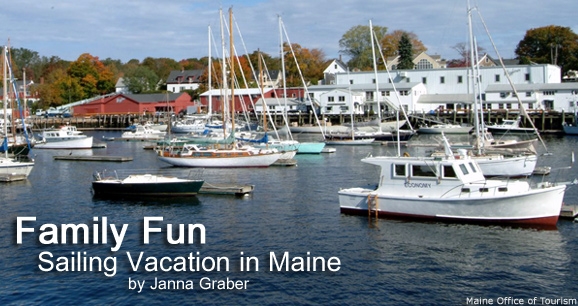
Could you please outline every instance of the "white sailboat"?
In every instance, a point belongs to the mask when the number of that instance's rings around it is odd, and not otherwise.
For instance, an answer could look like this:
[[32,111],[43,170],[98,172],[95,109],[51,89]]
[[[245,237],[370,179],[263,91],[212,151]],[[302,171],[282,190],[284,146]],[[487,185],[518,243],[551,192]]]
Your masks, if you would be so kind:
[[[3,136],[1,150],[4,154],[4,156],[0,156],[0,181],[7,181],[22,180],[26,179],[32,170],[34,165],[34,161],[22,161],[9,157],[8,152],[8,135],[7,124],[3,124]],[[3,50],[3,103],[4,115],[3,122],[8,123],[7,108],[7,100],[8,96],[7,89],[7,80],[8,78],[7,73],[10,68],[8,58],[8,50],[6,45]],[[16,89],[13,78],[10,79],[14,89]],[[19,99],[17,90],[14,90],[17,99]],[[23,119],[21,124],[25,124]],[[10,73],[11,77],[12,73]]]
[[[231,144],[219,144],[202,146],[194,144],[185,144],[182,149],[170,148],[158,151],[158,159],[174,166],[187,167],[217,167],[222,168],[245,167],[268,167],[281,157],[282,153],[274,149],[261,149],[250,146],[241,145],[235,141]],[[231,126],[230,133],[235,133],[235,100],[234,92],[235,84],[233,75],[234,71],[234,61],[231,59],[229,70],[231,77],[231,84],[230,89],[231,97],[230,118]],[[225,69],[225,53],[223,50],[223,84],[225,88],[224,92],[227,92],[226,87],[227,83]],[[231,31],[230,36],[230,57],[234,56],[233,36]],[[232,9],[229,10],[230,27],[232,30]],[[223,136],[227,135],[227,124],[223,124]],[[225,94],[224,100],[225,106],[229,103]],[[223,120],[227,116],[223,112]],[[224,36],[222,29],[222,36]]]
[[[475,150],[471,151],[470,158],[476,161],[481,169],[485,176],[519,177],[532,175],[537,165],[538,157],[534,151],[497,151],[496,143],[489,143],[486,141],[492,137],[482,126],[480,117],[482,113],[478,111],[478,106],[482,104],[479,100],[481,96],[478,68],[477,54],[474,54],[476,47],[472,30],[472,19],[471,14],[472,10],[468,5],[468,23],[470,35],[470,56],[472,81],[471,84],[474,106],[474,132],[476,136],[476,141]],[[495,153],[489,153],[487,149],[494,149]],[[464,154],[457,154],[458,157]],[[510,146],[514,144],[506,144]]]

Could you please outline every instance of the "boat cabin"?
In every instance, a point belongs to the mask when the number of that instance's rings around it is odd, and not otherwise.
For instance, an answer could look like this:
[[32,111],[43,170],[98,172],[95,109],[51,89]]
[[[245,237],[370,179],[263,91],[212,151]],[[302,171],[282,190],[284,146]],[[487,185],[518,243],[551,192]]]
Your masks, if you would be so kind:
[[459,194],[464,190],[469,192],[468,187],[469,184],[483,183],[486,181],[478,164],[473,160],[467,158],[463,159],[459,155],[457,159],[449,158],[429,158],[407,157],[391,158],[393,157],[371,157],[361,160],[364,162],[381,166],[381,171],[378,189],[382,192],[395,196],[402,196],[437,197],[454,194]]

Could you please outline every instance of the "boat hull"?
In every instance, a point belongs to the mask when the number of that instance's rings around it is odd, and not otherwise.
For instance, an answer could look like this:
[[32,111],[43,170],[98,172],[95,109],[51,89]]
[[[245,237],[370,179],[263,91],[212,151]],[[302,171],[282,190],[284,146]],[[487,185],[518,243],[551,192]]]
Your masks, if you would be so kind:
[[124,183],[120,181],[113,182],[105,180],[103,181],[92,181],[92,187],[95,195],[98,196],[185,196],[196,195],[201,188],[204,182],[202,180],[175,182],[140,183]]
[[323,142],[300,142],[298,147],[297,154],[320,154],[324,148],[326,144]]
[[527,156],[507,157],[500,159],[481,157],[473,157],[477,162],[485,176],[503,176],[510,177],[527,176],[532,175],[537,163],[537,155],[529,155]]
[[92,148],[93,144],[93,139],[92,135],[87,137],[64,140],[59,140],[61,141],[53,140],[48,140],[45,142],[40,143],[36,143],[34,148],[41,149],[88,149]]
[[[471,223],[517,224],[526,225],[555,226],[559,216],[565,189],[565,185],[529,190],[522,194],[494,197],[487,196],[471,197],[436,198],[430,197],[397,197],[384,194],[377,194],[378,205],[376,210],[379,217],[396,217],[416,219],[433,219]],[[347,214],[368,214],[368,196],[375,196],[375,190],[360,188],[352,188],[339,191],[340,212]]]
[[578,126],[566,125],[565,123],[563,126],[564,133],[568,135],[578,135]]
[[474,127],[459,127],[443,128],[427,127],[423,127],[418,129],[417,133],[420,134],[443,134],[441,133],[448,134],[469,134],[473,128]]
[[32,170],[34,166],[34,162],[20,162],[7,158],[0,158],[0,176],[12,176],[16,175],[28,177]]
[[268,167],[276,161],[281,158],[283,153],[271,153],[269,154],[261,154],[244,156],[226,157],[175,157],[158,155],[158,159],[162,161],[177,167],[194,167],[217,168],[229,168],[252,167]]

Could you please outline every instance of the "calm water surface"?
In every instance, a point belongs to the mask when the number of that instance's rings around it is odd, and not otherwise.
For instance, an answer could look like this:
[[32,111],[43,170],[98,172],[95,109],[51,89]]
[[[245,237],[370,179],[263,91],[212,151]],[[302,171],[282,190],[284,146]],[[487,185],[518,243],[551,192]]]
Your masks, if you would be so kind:
[[[379,170],[358,160],[368,155],[395,154],[395,148],[384,146],[341,147],[333,154],[297,156],[298,167],[274,167],[259,169],[204,169],[203,177],[210,183],[255,184],[254,194],[243,197],[206,195],[189,198],[107,200],[93,198],[90,186],[94,170],[113,169],[168,168],[139,142],[107,142],[108,148],[72,152],[76,154],[121,155],[134,157],[134,161],[125,163],[54,161],[53,155],[66,155],[71,151],[35,150],[36,166],[28,180],[0,185],[1,212],[0,217],[0,304],[26,305],[181,304],[210,305],[349,305],[354,304],[377,305],[466,305],[468,297],[492,299],[496,305],[499,298],[538,299],[578,299],[578,223],[560,219],[557,229],[548,231],[507,227],[375,220],[340,214],[337,192],[340,188],[374,185]],[[118,226],[129,224],[122,246],[118,252],[112,252],[112,235],[108,244],[79,244],[41,245],[37,238],[41,224],[94,224],[93,217],[104,218]],[[231,263],[229,271],[193,272],[162,272],[132,271],[125,252],[158,258],[187,256],[192,252],[202,257],[228,257]],[[39,254],[45,251],[70,258],[72,252],[86,252],[86,256],[117,257],[116,275],[108,277],[102,272],[44,272],[39,269]],[[151,244],[143,244],[142,221],[145,216],[162,216],[165,221],[155,224],[203,224],[206,229],[206,244],[168,245],[161,234],[152,234]],[[269,271],[269,252],[305,257],[309,251],[311,256],[338,257],[342,266],[338,272],[315,272]],[[577,148],[578,138],[550,136],[546,140],[552,156],[540,156],[539,166],[563,167],[570,164],[570,152]],[[203,278],[249,280],[246,290],[202,290],[197,283]],[[193,280],[194,290],[152,290],[148,288],[155,279]],[[16,245],[16,216],[36,216],[35,234],[24,234],[23,244]],[[259,259],[259,271],[240,271],[238,261],[241,253]],[[147,281],[142,293],[129,289],[129,278]],[[564,180],[578,177],[576,168],[548,178]],[[578,190],[571,186],[566,195],[566,203],[578,203]],[[121,133],[93,132],[95,138],[117,136]],[[402,148],[412,154],[418,154],[430,148]]]

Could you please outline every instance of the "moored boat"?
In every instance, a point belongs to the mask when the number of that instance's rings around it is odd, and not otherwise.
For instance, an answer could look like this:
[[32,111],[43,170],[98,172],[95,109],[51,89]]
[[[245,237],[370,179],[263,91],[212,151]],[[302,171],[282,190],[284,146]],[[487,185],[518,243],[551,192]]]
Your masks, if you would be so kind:
[[65,125],[57,129],[43,130],[40,136],[40,140],[35,144],[35,148],[44,149],[88,149],[92,148],[93,142],[93,136],[88,136],[77,130],[76,126]]
[[417,131],[418,134],[443,134],[441,133],[448,134],[466,134],[470,133],[473,128],[472,126],[464,126],[452,124],[437,124],[430,126],[424,126],[420,127]]
[[452,156],[440,157],[391,157],[381,156],[363,158],[362,162],[382,167],[377,189],[359,188],[342,189],[338,192],[341,212],[348,214],[363,214],[374,213],[380,217],[396,217],[422,219],[434,219],[472,223],[516,224],[538,226],[555,226],[561,209],[566,186],[562,184],[543,182],[533,187],[526,180],[508,180],[486,179],[476,160],[465,157],[457,159]]
[[92,188],[95,196],[185,196],[196,195],[202,187],[204,180],[195,178],[182,178],[172,175],[167,175],[154,170],[142,171],[133,171],[119,170],[117,171],[106,171],[94,173],[93,177]]

